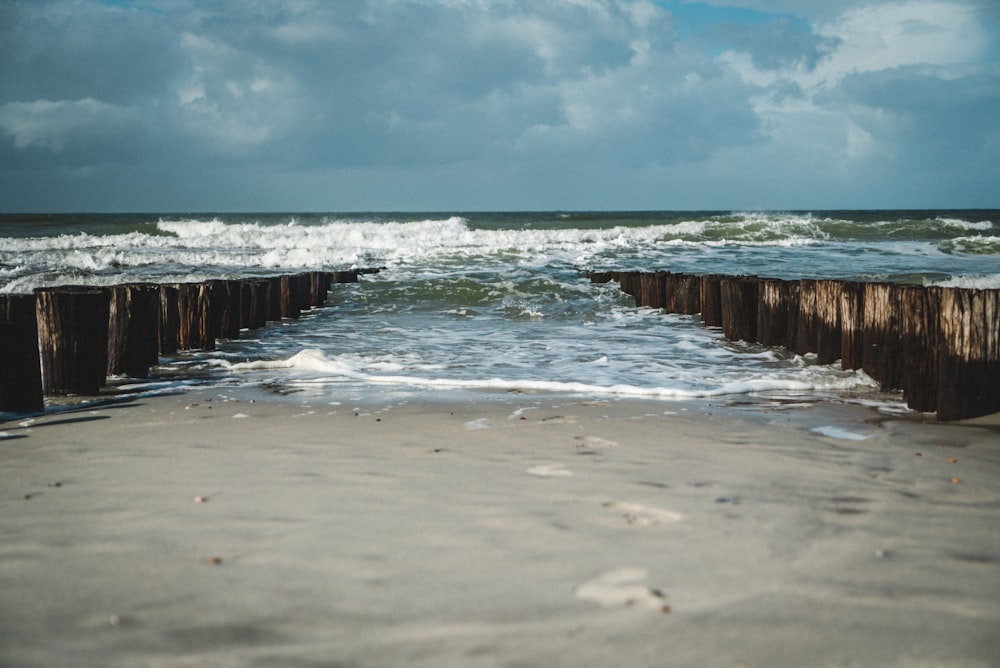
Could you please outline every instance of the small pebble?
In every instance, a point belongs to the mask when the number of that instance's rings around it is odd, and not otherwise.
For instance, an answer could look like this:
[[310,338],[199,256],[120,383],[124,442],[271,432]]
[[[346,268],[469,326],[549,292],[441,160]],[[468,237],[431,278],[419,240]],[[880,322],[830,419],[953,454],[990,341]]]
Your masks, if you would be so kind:
[[212,565],[219,565],[222,563],[222,559],[217,556],[213,556],[208,558],[208,563]]
[[952,457],[953,458],[949,458],[949,462],[954,464],[957,463],[958,460],[956,458]]
[[957,477],[952,477],[951,480],[951,482],[957,484],[961,482],[961,479]]
[[208,498],[203,496],[199,496],[195,497],[194,502],[199,503],[206,503],[208,500]]

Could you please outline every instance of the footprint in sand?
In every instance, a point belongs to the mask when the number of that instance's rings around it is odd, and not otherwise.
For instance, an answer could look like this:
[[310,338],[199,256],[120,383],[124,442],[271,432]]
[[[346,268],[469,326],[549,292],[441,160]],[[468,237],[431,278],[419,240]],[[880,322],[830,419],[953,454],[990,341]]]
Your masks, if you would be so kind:
[[628,502],[616,502],[602,504],[607,508],[619,511],[628,524],[636,526],[649,526],[671,524],[679,521],[684,518],[681,513]]
[[614,441],[595,436],[575,436],[574,439],[577,443],[577,447],[600,448],[610,448],[617,447],[618,443]]
[[573,475],[572,472],[567,469],[562,465],[558,464],[551,465],[539,465],[530,468],[526,471],[528,474],[545,477],[568,477]]
[[642,584],[649,574],[642,568],[624,567],[605,573],[578,586],[575,591],[576,598],[595,602],[605,607],[640,607],[653,608],[663,612],[669,612],[670,607],[664,603],[665,596],[661,591]]

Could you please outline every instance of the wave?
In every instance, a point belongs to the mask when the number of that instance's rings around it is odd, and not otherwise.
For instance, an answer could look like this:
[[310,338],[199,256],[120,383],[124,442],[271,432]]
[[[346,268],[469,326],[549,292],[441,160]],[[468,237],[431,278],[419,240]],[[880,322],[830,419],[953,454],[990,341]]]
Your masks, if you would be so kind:
[[[102,275],[117,272],[122,280],[152,280],[204,270],[219,274],[246,275],[262,270],[292,270],[383,266],[389,268],[464,264],[486,260],[492,264],[527,265],[560,264],[584,268],[613,265],[646,269],[675,266],[680,258],[691,261],[682,270],[705,266],[709,272],[729,272],[727,264],[739,249],[833,248],[839,252],[858,255],[872,250],[901,257],[907,255],[991,256],[1000,253],[1000,238],[992,221],[950,217],[898,218],[824,216],[807,213],[736,213],[704,215],[579,214],[565,218],[563,214],[455,215],[391,219],[374,216],[265,216],[259,220],[220,216],[160,219],[122,233],[92,234],[87,231],[41,236],[0,236],[0,268],[6,281],[0,291],[37,287],[27,276],[58,278],[84,273],[84,280],[103,281]],[[757,271],[755,265],[732,267],[736,272]]]
[[679,385],[674,387],[656,386],[645,387],[629,384],[602,385],[583,382],[535,379],[473,378],[453,378],[406,375],[381,375],[362,372],[355,366],[339,359],[331,360],[319,349],[305,349],[285,359],[233,363],[221,359],[217,363],[230,371],[239,372],[279,369],[293,369],[330,375],[336,378],[368,383],[418,388],[539,392],[562,394],[580,394],[665,399],[689,399],[710,398],[728,395],[770,392],[806,392],[811,391],[828,393],[877,390],[878,384],[861,371],[832,373],[829,367],[809,367],[817,372],[803,375],[801,379],[774,377],[746,376],[724,380],[700,387]]

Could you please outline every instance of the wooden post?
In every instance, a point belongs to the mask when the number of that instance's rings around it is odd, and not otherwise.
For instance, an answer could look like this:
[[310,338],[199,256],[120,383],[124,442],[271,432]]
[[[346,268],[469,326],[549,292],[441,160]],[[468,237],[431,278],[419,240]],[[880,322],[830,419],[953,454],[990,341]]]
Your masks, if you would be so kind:
[[310,281],[311,306],[314,308],[322,307],[326,303],[330,286],[330,273],[323,271],[313,271],[308,274]]
[[378,269],[368,270],[356,270],[338,271],[332,273],[332,283],[357,283],[359,273],[378,273]]
[[942,288],[941,293],[939,317],[941,338],[939,342],[937,415],[939,420],[958,420],[1000,411],[1000,290],[966,290],[955,288]]
[[267,320],[268,304],[268,281],[264,279],[248,279],[241,282],[241,314],[240,323],[242,328],[255,329],[265,326]]
[[863,368],[864,345],[863,344],[864,284],[857,282],[844,282],[840,294],[841,350],[841,362],[843,370],[855,370]]
[[280,277],[281,295],[281,314],[283,318],[287,318],[296,319],[300,316],[302,308],[297,275],[284,275]]
[[863,358],[863,370],[880,383],[881,391],[887,391],[901,389],[900,369],[903,362],[900,358],[901,354],[901,343],[899,335],[899,304],[895,298],[893,285],[886,283],[864,283],[862,328]]
[[280,321],[282,318],[282,301],[281,276],[273,276],[266,279],[268,281],[267,312],[267,321]]
[[908,408],[922,412],[932,412],[937,410],[938,386],[938,333],[940,288],[928,288],[917,285],[906,285],[899,288],[898,292],[902,315],[901,330],[901,353],[903,361],[901,369],[901,386]]
[[843,284],[839,281],[831,280],[818,280],[815,285],[816,346],[817,360],[819,364],[831,364],[841,359],[842,343],[840,312],[840,296]]
[[722,326],[725,337],[729,340],[742,340],[748,342],[757,342],[757,277],[753,276],[721,277],[719,284]]
[[44,393],[51,395],[77,394],[82,395],[97,395],[106,381],[108,328],[110,297],[109,289],[68,286],[55,288],[40,288],[35,290]]
[[136,378],[148,377],[149,368],[157,363],[159,348],[159,320],[161,305],[159,287],[154,284],[131,284],[110,287],[110,298],[107,349],[108,358],[107,375],[123,375]]
[[816,298],[816,280],[802,279],[797,282],[799,286],[798,295],[798,312],[795,324],[796,328],[790,349],[798,355],[803,355],[816,352],[817,333]]
[[30,294],[0,294],[0,391],[0,412],[29,413],[43,411],[44,405],[39,350],[35,296]]
[[212,302],[211,311],[213,320],[209,327],[212,331],[214,337],[222,339],[239,339],[241,305],[240,300],[240,287],[238,281],[226,280],[211,280],[206,282],[208,299]]
[[161,354],[167,355],[176,353],[178,349],[178,334],[179,322],[178,299],[178,284],[160,285],[160,317],[159,350]]
[[688,315],[694,315],[699,313],[701,308],[700,277],[694,275],[682,274],[678,274],[677,293],[675,301],[678,312]]
[[213,306],[208,287],[205,283],[183,283],[178,285],[178,311],[179,315],[178,340],[178,349],[183,350],[190,350],[194,349],[209,350],[215,350],[215,336],[218,329],[212,311]]
[[602,284],[607,283],[612,281],[612,272],[590,272],[588,275],[589,279],[592,284]]
[[707,326],[722,327],[722,310],[720,285],[721,275],[701,275],[700,288],[701,305],[700,309],[702,321]]
[[766,346],[785,346],[788,338],[789,306],[789,282],[780,279],[766,278],[760,280],[758,288],[758,303],[757,338],[760,343]]

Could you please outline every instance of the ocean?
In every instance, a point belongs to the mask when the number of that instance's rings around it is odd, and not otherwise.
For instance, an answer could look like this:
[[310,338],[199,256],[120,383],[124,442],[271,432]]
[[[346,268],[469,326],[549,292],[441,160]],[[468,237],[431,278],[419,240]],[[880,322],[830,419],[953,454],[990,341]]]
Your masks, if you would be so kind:
[[658,269],[699,274],[748,274],[789,279],[830,278],[970,287],[1000,287],[1000,210],[952,211],[372,213],[108,214],[0,215],[0,292],[29,292],[38,286],[193,281],[323,269],[380,268],[354,284],[333,285],[327,306],[218,344],[216,351],[190,351],[162,358],[148,381],[119,381],[119,386],[153,392],[185,385],[259,385],[283,394],[336,404],[435,397],[482,396],[483,392],[550,393],[599,398],[637,398],[758,404],[824,401],[862,402],[905,411],[901,396],[882,393],[866,374],[817,363],[815,357],[724,339],[720,330],[702,326],[698,319],[636,307],[614,284],[590,284],[586,271]]

